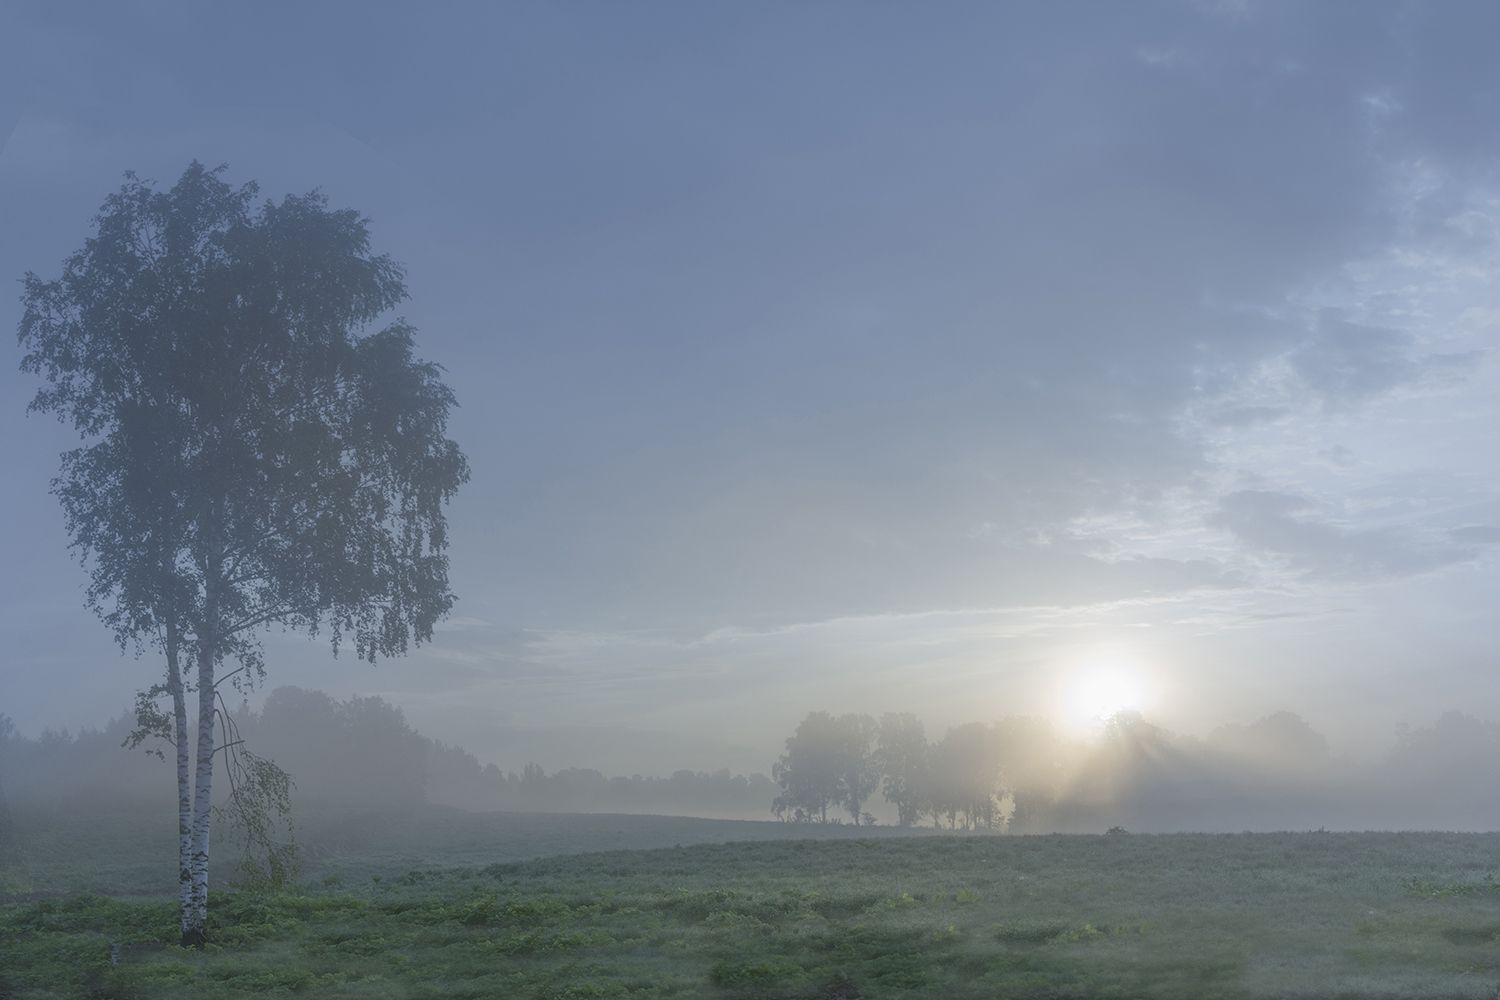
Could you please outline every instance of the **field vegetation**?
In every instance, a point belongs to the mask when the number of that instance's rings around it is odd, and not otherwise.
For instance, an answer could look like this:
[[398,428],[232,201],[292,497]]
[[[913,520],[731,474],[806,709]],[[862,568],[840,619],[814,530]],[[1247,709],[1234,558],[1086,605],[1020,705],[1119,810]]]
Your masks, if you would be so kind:
[[[53,819],[18,817],[19,855],[0,914],[0,995],[10,1000],[50,997],[722,997],[726,998],[1067,997],[1494,996],[1500,980],[1500,835],[1434,833],[1042,836],[904,835],[892,828],[820,827],[643,817],[484,816],[437,810],[394,816],[310,820],[307,864],[294,884],[219,894],[211,911],[210,944],[203,952],[178,947],[172,857],[156,862],[127,845],[143,841],[125,820],[62,829]],[[88,865],[73,864],[62,893],[29,890],[15,872],[51,883],[82,846]]]

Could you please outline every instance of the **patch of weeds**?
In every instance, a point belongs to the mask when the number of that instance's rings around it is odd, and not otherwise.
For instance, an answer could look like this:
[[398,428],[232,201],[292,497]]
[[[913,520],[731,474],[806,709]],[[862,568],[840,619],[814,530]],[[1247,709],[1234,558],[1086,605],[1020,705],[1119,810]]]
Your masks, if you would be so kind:
[[930,963],[919,955],[894,954],[875,960],[869,967],[876,982],[885,988],[906,991],[922,990],[930,986],[932,982]]
[[1467,897],[1491,893],[1500,893],[1500,882],[1496,881],[1494,874],[1489,874],[1483,882],[1475,883],[1441,883],[1417,877],[1410,877],[1402,880],[1402,888],[1407,894],[1424,898],[1439,899]]
[[683,919],[695,922],[703,920],[712,913],[726,908],[728,904],[737,898],[737,894],[732,890],[720,888],[695,891],[681,888],[661,902],[661,908]]
[[925,928],[854,925],[808,939],[808,943],[817,951],[829,953],[848,959],[873,959],[889,955],[921,955],[934,941],[934,933]]
[[339,929],[319,934],[304,945],[304,951],[315,954],[328,953],[339,955],[365,957],[381,954],[394,948],[394,944],[383,936],[370,934],[359,930]]
[[785,985],[804,976],[804,970],[800,965],[782,960],[765,961],[721,961],[715,964],[710,973],[710,980],[714,985],[729,989],[763,989],[778,985]]
[[610,981],[587,980],[583,982],[569,984],[558,989],[545,989],[537,995],[540,1000],[604,1000],[631,996],[631,990],[622,983]]
[[788,890],[775,897],[761,897],[736,907],[742,911],[751,913],[770,923],[786,923],[809,918],[816,915],[810,904],[816,898],[815,894],[793,890]]
[[1453,944],[1463,946],[1471,946],[1492,945],[1500,943],[1500,923],[1480,926],[1458,926],[1443,928],[1440,933],[1443,938]]
[[734,910],[720,910],[709,914],[703,921],[704,926],[712,928],[762,932],[771,930],[771,925],[751,914]]
[[316,977],[312,970],[288,964],[274,966],[254,965],[244,962],[208,964],[204,967],[205,974],[219,985],[212,992],[235,990],[254,995],[304,991],[315,983]]
[[874,914],[903,910],[920,905],[920,901],[908,892],[904,891],[895,895],[882,898],[878,896],[873,903],[867,907],[867,912]]
[[955,902],[961,905],[970,905],[980,902],[980,897],[978,893],[972,889],[968,888],[963,888],[958,891],[954,898]]
[[215,901],[215,905],[210,910],[210,930],[214,929],[211,922],[217,920],[228,926],[260,926],[272,923],[275,919],[275,915],[270,904],[264,898],[243,894],[232,894]]
[[995,925],[992,929],[997,941],[1013,944],[1045,944],[1069,930],[1069,925],[1061,923],[1009,923]]
[[1009,944],[1030,945],[1064,944],[1093,940],[1115,933],[1112,929],[1099,927],[1089,923],[1075,925],[1063,923],[1016,923],[995,925],[992,929],[996,939]]
[[470,926],[509,926],[522,925],[533,926],[557,923],[568,918],[571,912],[570,906],[560,900],[545,897],[525,900],[502,901],[492,894],[486,894],[472,901],[460,909],[457,915],[458,922]]
[[1106,931],[1100,929],[1089,923],[1085,923],[1076,927],[1069,928],[1052,939],[1050,943],[1067,943],[1091,940],[1106,936]]
[[617,938],[603,931],[579,931],[559,933],[554,932],[530,931],[496,939],[491,942],[496,951],[512,955],[540,955],[589,948],[602,948],[617,944]]
[[139,922],[139,908],[100,896],[78,895],[59,899],[48,899],[18,907],[7,923],[16,929],[58,933],[72,933],[102,930],[107,927],[124,926]]
[[336,915],[341,916],[363,916],[370,905],[363,899],[348,895],[327,895],[323,896],[285,895],[271,898],[271,903],[286,914],[302,920],[306,920]]
[[[870,911],[884,903],[889,898],[877,893],[863,893],[844,895],[819,895],[809,901],[808,906],[813,912],[830,921],[844,919],[865,912]],[[903,893],[899,895],[916,903],[908,894]]]
[[863,995],[853,980],[842,974],[836,974],[833,978],[821,986],[811,994],[809,1000],[861,1000]]

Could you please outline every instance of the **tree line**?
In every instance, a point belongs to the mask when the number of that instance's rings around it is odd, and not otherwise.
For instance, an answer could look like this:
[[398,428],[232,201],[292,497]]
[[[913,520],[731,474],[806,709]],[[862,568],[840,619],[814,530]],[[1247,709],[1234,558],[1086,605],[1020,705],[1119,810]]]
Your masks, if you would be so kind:
[[[766,774],[736,774],[727,769],[703,770],[680,769],[668,775],[608,775],[598,769],[578,767],[548,770],[533,761],[517,771],[482,762],[467,749],[424,735],[409,724],[400,708],[377,696],[336,699],[323,692],[287,686],[272,690],[259,710],[242,705],[228,712],[236,732],[291,776],[296,813],[420,808],[429,805],[516,812],[610,812],[736,818],[764,817],[776,790]],[[136,721],[125,714],[101,726],[74,733],[48,730],[32,738],[21,738],[7,718],[0,714],[0,811],[7,801],[15,810],[160,808],[169,805],[171,786],[162,780],[167,767],[150,754],[122,752]]]
[[[813,713],[798,727],[770,776],[708,769],[680,770],[664,776],[612,775],[590,768],[508,770],[412,729],[399,708],[378,697],[337,700],[322,692],[278,687],[257,711],[241,705],[230,714],[238,731],[292,776],[295,813],[419,809],[432,804],[478,810],[649,813],[745,819],[774,816],[789,822],[879,822],[1016,833],[1099,832],[1118,825],[1134,831],[1336,829],[1495,829],[1500,823],[1500,794],[1489,777],[1500,751],[1500,725],[1455,712],[1400,733],[1388,749],[1361,759],[1333,754],[1325,738],[1292,712],[1278,712],[1247,724],[1224,725],[1203,737],[1172,733],[1138,716],[1120,716],[1093,736],[1072,736],[1039,719],[1015,716],[954,726],[934,741],[910,713],[871,718]],[[135,721],[129,715],[77,734],[49,731],[24,739],[0,714],[0,828],[37,810],[162,809],[171,805],[170,766],[143,753],[120,750]]]
[[1500,820],[1500,796],[1488,776],[1500,751],[1500,725],[1454,711],[1426,726],[1398,731],[1388,748],[1360,757],[1333,754],[1326,739],[1295,713],[1279,711],[1247,724],[1224,724],[1202,737],[1170,732],[1135,713],[1121,713],[1090,735],[1069,735],[1042,719],[1016,716],[949,727],[939,739],[930,739],[920,719],[909,713],[835,715],[820,710],[803,718],[771,771],[778,788],[770,811],[784,822],[871,824],[878,814],[905,827],[925,823],[948,829],[1022,833],[1099,832],[1118,826],[1137,831],[1212,831],[1329,829],[1493,829]]

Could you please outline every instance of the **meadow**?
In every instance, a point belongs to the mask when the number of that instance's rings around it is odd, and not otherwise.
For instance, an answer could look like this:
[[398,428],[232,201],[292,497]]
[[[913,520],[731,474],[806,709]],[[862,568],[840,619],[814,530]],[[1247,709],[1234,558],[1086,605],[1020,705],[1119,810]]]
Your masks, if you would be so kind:
[[1015,998],[1488,997],[1500,996],[1500,835],[1423,833],[1039,836],[902,835],[891,829],[815,828],[658,817],[475,815],[435,810],[414,814],[333,818],[308,824],[309,859],[296,885],[276,892],[218,892],[212,903],[211,944],[203,953],[176,948],[170,868],[154,856],[172,847],[149,820],[118,818],[64,829],[58,817],[17,821],[21,850],[10,861],[0,917],[0,997],[176,998],[197,997],[523,998],[698,997],[849,1000],[880,997]]

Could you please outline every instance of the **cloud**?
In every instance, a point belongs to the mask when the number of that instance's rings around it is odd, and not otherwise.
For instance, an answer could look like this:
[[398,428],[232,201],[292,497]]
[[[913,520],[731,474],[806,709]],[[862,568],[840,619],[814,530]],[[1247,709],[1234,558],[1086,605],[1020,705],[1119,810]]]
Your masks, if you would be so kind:
[[1474,559],[1479,554],[1472,544],[1455,544],[1458,540],[1428,539],[1415,532],[1396,528],[1347,528],[1317,517],[1315,504],[1306,497],[1273,491],[1243,490],[1224,496],[1209,523],[1226,530],[1251,549],[1283,558],[1293,567],[1311,576],[1341,579],[1372,579],[1413,575]]
[[1452,353],[1421,353],[1413,335],[1396,330],[1353,322],[1332,309],[1322,311],[1315,334],[1288,354],[1289,365],[1305,386],[1329,405],[1346,406],[1444,374],[1471,371],[1481,355],[1476,352]]
[[1216,427],[1231,428],[1240,428],[1252,426],[1256,424],[1274,421],[1289,415],[1291,411],[1288,407],[1264,405],[1242,405],[1229,407],[1209,414],[1208,421]]
[[1462,545],[1489,545],[1500,544],[1500,526],[1492,525],[1472,525],[1451,529],[1448,533],[1449,538]]

